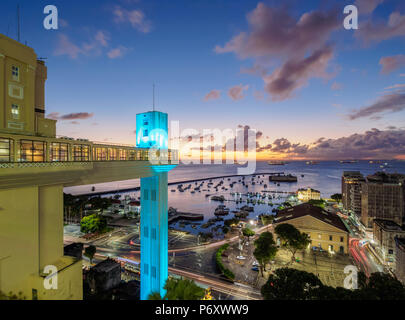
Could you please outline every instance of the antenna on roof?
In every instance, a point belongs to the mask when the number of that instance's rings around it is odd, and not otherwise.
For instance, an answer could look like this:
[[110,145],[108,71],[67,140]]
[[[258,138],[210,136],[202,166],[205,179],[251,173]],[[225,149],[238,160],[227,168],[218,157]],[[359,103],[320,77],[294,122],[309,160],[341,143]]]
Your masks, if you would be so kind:
[[153,83],[153,111],[155,111],[155,83]]
[[18,42],[20,42],[20,7],[18,3],[17,5],[17,34]]

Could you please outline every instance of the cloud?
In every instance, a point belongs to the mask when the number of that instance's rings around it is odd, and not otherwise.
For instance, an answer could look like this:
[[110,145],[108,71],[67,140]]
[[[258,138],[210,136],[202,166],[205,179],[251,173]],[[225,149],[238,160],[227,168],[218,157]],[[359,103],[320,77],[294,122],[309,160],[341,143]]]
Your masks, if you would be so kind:
[[119,23],[128,23],[135,29],[143,33],[149,33],[151,30],[151,23],[145,17],[144,13],[140,10],[128,10],[117,5],[113,11],[114,18],[114,22]]
[[[255,63],[252,68],[243,68],[241,72],[259,75],[264,81],[266,92],[271,95],[274,102],[292,97],[295,90],[302,87],[313,77],[325,77],[327,64],[333,56],[331,46],[325,45],[331,33],[341,27],[341,14],[338,10],[324,11],[312,11],[304,13],[297,19],[290,15],[285,8],[271,8],[260,2],[254,10],[247,15],[249,30],[239,33],[222,46],[217,45],[214,49],[217,54],[233,53],[242,59],[254,59]],[[281,67],[277,68],[271,75],[267,75],[266,66],[281,63]]]
[[385,90],[396,89],[400,89],[405,88],[405,84],[397,84],[384,88]]
[[107,55],[110,59],[114,59],[123,57],[128,51],[128,48],[127,48],[123,46],[119,46],[119,47],[112,49],[107,53]]
[[74,43],[70,39],[66,34],[59,34],[58,40],[58,44],[53,54],[57,56],[66,55],[73,59],[77,59],[81,55],[87,55],[85,56],[93,55],[97,55],[101,54],[102,50],[101,49],[108,46],[108,42],[110,39],[109,35],[103,31],[97,31],[92,39],[79,45]]
[[277,153],[280,156],[287,158],[331,160],[348,159],[393,158],[405,154],[405,130],[393,129],[381,131],[374,128],[362,134],[353,134],[347,137],[343,137],[335,139],[329,139],[321,138],[314,142],[309,144],[294,144],[284,138],[276,139],[274,143],[258,148],[257,151],[264,151]]
[[354,4],[358,9],[360,15],[361,14],[371,14],[380,4],[384,2],[384,0],[356,0]]
[[308,50],[321,47],[328,37],[331,32],[341,26],[341,22],[337,11],[326,12],[314,11],[304,13],[297,21],[283,8],[271,8],[262,3],[258,3],[257,7],[246,16],[250,27],[250,32],[242,32],[235,36],[222,47],[217,45],[214,50],[219,53],[233,52],[242,58],[255,57],[277,57],[281,55],[287,57],[293,57],[305,55]]
[[47,117],[54,120],[82,120],[91,118],[95,114],[86,112],[72,113],[63,115],[59,115],[59,113],[58,112],[49,113]]
[[[369,106],[366,106],[352,112],[348,117],[351,120],[367,117],[375,117],[377,113],[390,112],[392,113],[401,111],[405,109],[405,91],[400,92],[388,93],[381,97],[374,103]],[[378,116],[380,118],[382,117]]]
[[390,14],[387,22],[381,22],[374,23],[370,20],[367,20],[364,25],[360,25],[358,31],[354,34],[358,37],[362,38],[365,43],[378,42],[390,39],[396,37],[405,37],[405,15],[401,15],[400,13],[395,11]]
[[67,35],[63,34],[59,34],[58,44],[57,47],[54,52],[54,55],[58,56],[63,55],[68,55],[70,58],[75,59],[82,53],[82,49],[80,48],[72,42],[70,40]]
[[221,94],[221,90],[219,90],[213,89],[215,90],[211,90],[210,92],[205,95],[204,100],[205,101],[214,100],[219,99]]
[[331,84],[331,89],[337,91],[335,90],[340,90],[342,88],[342,84],[341,83],[333,82],[332,86]]
[[308,57],[301,60],[291,60],[285,63],[282,67],[275,70],[271,75],[264,77],[265,87],[266,92],[271,95],[273,101],[281,101],[292,97],[295,90],[299,89],[307,84],[310,78],[316,77],[327,78],[332,76],[325,71],[329,62],[333,56],[333,51],[329,46],[316,51]]
[[244,98],[244,91],[248,90],[249,86],[240,84],[230,88],[228,91],[228,95],[232,100],[236,101],[240,100]]
[[405,55],[401,54],[399,55],[383,57],[380,59],[379,63],[382,67],[381,72],[383,74],[388,74],[400,68],[405,67]]

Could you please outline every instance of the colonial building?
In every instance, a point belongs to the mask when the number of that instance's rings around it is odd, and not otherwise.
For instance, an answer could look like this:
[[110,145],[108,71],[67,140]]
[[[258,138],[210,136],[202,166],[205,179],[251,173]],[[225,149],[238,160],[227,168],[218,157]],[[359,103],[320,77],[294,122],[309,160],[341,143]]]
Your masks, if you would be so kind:
[[298,189],[297,194],[298,199],[305,202],[311,200],[320,200],[321,198],[321,196],[320,191],[314,189],[307,187],[309,188],[302,188]]
[[327,251],[348,254],[348,239],[349,233],[346,227],[342,221],[338,216],[327,211],[319,207],[305,203],[279,211],[274,222],[275,225],[286,223],[293,225],[302,232],[308,234],[311,240],[311,247],[315,247]]
[[343,207],[347,212],[354,213],[357,217],[361,217],[361,183],[365,181],[364,176],[358,171],[344,171],[342,178],[342,199]]
[[399,174],[389,174],[382,172],[378,172],[373,175],[368,175],[366,181],[361,184],[361,222],[365,229],[369,230],[373,228],[373,219],[379,219],[390,220],[399,225],[403,225],[404,209],[404,191],[405,175]]
[[383,261],[389,265],[393,266],[395,262],[395,237],[405,237],[405,230],[400,226],[394,222],[389,220],[378,219],[374,219],[373,224],[373,239],[377,245],[377,252],[380,256]]

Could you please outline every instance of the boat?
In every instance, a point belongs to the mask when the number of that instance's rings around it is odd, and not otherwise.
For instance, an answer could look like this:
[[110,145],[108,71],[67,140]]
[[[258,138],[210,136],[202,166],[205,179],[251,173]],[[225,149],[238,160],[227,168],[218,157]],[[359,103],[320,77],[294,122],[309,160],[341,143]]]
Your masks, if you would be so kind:
[[268,161],[268,164],[271,165],[283,165],[287,164],[287,162],[281,161]]
[[319,164],[319,161],[315,161],[311,160],[312,161],[307,161],[306,164],[309,165],[314,165]]
[[340,160],[339,162],[342,164],[347,164],[358,163],[358,160]]
[[270,175],[269,177],[269,181],[272,181],[276,183],[279,182],[297,182],[297,177],[290,174],[286,175],[282,174],[279,174],[275,175]]

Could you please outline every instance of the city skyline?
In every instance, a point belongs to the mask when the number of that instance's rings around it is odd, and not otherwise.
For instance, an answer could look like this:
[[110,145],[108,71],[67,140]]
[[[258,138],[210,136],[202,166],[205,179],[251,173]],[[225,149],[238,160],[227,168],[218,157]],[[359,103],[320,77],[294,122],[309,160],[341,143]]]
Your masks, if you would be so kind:
[[[239,126],[248,126],[258,131],[258,159],[283,158],[290,159],[405,158],[403,118],[404,98],[404,49],[405,7],[400,1],[309,1],[304,4],[297,1],[288,1],[283,5],[276,1],[231,3],[224,1],[197,1],[190,5],[183,1],[164,3],[123,0],[119,1],[92,1],[75,5],[53,1],[59,12],[59,30],[48,31],[42,27],[44,2],[20,1],[22,22],[21,41],[34,48],[40,57],[45,57],[49,69],[46,96],[47,117],[57,119],[57,134],[107,142],[135,143],[135,114],[152,107],[152,83],[156,82],[156,109],[171,114],[171,120],[179,120],[180,131],[191,127],[202,133],[203,129],[235,129]],[[12,17],[16,9],[16,3],[1,3],[1,32],[15,38],[16,22]],[[343,7],[353,3],[359,8],[359,30],[344,30],[343,25]]]

